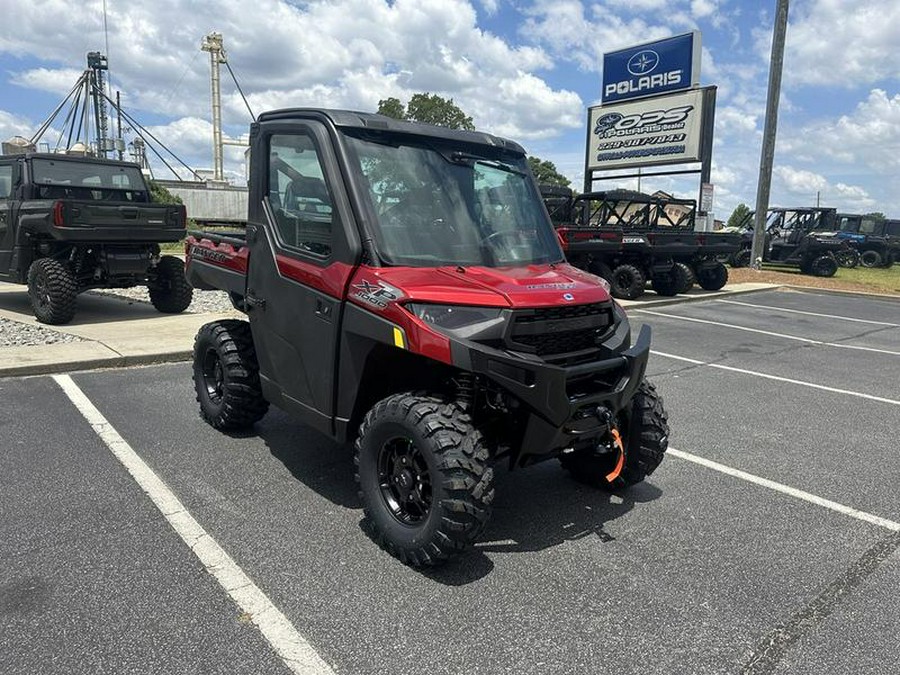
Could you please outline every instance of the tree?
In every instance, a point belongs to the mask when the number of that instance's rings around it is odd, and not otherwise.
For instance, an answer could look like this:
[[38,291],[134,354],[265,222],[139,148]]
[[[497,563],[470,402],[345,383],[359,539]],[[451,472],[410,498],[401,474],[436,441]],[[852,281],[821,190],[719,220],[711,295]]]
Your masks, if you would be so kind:
[[399,99],[392,97],[386,99],[380,100],[378,106],[378,113],[395,119],[402,120],[406,119],[406,111],[405,107]]
[[726,224],[727,227],[738,227],[743,224],[751,212],[751,210],[745,203],[739,203],[730,216]]
[[173,194],[167,189],[159,184],[154,180],[148,180],[149,184],[151,201],[156,203],[171,204],[183,204],[181,197]]
[[538,183],[556,185],[567,187],[571,184],[570,180],[560,173],[552,162],[548,160],[542,160],[538,157],[528,156],[528,164]]
[[445,99],[439,95],[426,92],[414,94],[405,107],[399,99],[393,97],[379,101],[378,108],[378,113],[394,118],[425,123],[455,129],[474,130],[475,126],[471,117],[467,115],[454,103],[453,99]]

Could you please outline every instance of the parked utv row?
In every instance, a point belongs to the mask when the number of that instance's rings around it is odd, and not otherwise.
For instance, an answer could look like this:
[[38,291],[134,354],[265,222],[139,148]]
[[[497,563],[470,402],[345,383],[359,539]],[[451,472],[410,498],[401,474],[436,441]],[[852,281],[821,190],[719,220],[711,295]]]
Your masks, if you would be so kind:
[[[868,267],[889,266],[900,260],[900,221],[878,221],[858,215],[838,214],[835,209],[822,207],[769,208],[766,220],[762,262],[799,267],[803,273],[818,276],[829,277],[834,275],[839,267],[851,268],[861,265]],[[731,265],[737,267],[750,265],[754,222],[754,215],[751,211],[740,226],[731,229],[741,236],[741,249],[730,258]]]
[[658,295],[669,296],[687,292],[695,283],[707,290],[720,290],[728,281],[728,270],[722,261],[740,250],[741,238],[738,234],[695,231],[696,201],[622,190],[576,194],[567,188],[546,185],[541,188],[544,201],[570,263],[607,280],[615,298],[635,299],[644,293],[647,281]]

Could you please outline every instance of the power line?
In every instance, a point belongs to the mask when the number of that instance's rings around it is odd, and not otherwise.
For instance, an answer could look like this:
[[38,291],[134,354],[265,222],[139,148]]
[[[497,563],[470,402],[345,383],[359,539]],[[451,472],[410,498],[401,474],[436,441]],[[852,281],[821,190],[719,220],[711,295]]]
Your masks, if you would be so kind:
[[229,63],[226,59],[224,62],[235,84],[237,89],[241,96],[244,102],[253,121],[256,122],[256,117],[252,110],[246,97]]

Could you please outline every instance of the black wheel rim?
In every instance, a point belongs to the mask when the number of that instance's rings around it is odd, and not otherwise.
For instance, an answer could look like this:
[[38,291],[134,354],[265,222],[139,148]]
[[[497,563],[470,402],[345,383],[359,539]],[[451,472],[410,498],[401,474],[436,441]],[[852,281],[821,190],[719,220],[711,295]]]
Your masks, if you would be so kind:
[[215,351],[209,350],[204,357],[202,365],[202,371],[203,383],[208,397],[211,402],[216,403],[221,402],[223,396],[225,383],[224,371],[222,367],[221,361]]
[[50,295],[47,281],[42,274],[37,274],[34,279],[35,295],[35,299],[39,307],[43,308],[50,305]]
[[378,464],[378,476],[380,493],[385,504],[396,520],[403,524],[412,526],[420,524],[428,518],[432,504],[432,490],[431,477],[424,455],[408,437],[395,437],[384,443],[379,451]]
[[614,281],[617,288],[622,292],[629,290],[633,282],[633,279],[631,273],[623,270],[616,273]]

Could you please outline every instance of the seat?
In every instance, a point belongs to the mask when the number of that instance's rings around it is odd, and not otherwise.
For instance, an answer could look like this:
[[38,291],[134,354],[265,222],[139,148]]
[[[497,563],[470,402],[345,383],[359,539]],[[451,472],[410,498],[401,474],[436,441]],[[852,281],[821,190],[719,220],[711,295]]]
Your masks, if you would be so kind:
[[327,187],[322,179],[311,177],[301,176],[291,181],[286,187],[284,201],[284,207],[289,210],[298,211],[310,210],[318,211],[317,205],[312,202],[317,201],[330,209],[332,205]]

